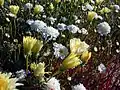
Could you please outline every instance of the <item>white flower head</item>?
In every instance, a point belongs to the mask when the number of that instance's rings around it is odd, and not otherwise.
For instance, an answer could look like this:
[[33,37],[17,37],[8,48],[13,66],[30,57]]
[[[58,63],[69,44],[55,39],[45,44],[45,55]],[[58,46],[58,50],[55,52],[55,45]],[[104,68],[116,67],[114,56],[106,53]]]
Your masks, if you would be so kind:
[[50,36],[50,39],[56,40],[56,39],[59,35],[59,34],[58,30],[50,26],[51,27],[47,27],[45,31],[45,33],[47,37]]
[[53,44],[54,48],[53,46],[54,52],[55,57],[63,59],[68,55],[68,49],[64,46],[62,44],[54,43]]
[[31,10],[33,8],[33,4],[30,3],[26,3],[24,7],[26,11],[27,9]]
[[99,24],[98,23],[97,28],[98,32],[101,36],[109,34],[111,30],[111,28],[107,22],[103,22]]
[[79,29],[80,28],[76,26],[72,24],[72,25],[67,26],[67,28],[70,32],[74,33],[78,33],[77,32]]
[[50,24],[54,24],[54,23],[57,19],[52,17],[48,17],[48,20],[52,23]]
[[91,12],[93,10],[93,6],[91,6],[88,2],[86,5],[86,9],[90,10]]
[[80,83],[80,84],[73,86],[72,85],[72,90],[86,90],[86,89],[83,84]]
[[26,77],[26,73],[22,68],[21,70],[16,72],[16,75],[19,80],[21,80],[25,78]]
[[87,35],[88,33],[87,29],[83,28],[82,27],[81,32],[82,34]]
[[58,80],[54,77],[52,77],[46,84],[48,88],[46,89],[49,90],[60,90],[60,85],[59,80]]
[[62,31],[66,30],[66,25],[63,23],[58,23],[57,27],[59,31],[60,30]]
[[37,20],[33,21],[35,20],[27,20],[26,24],[27,22],[30,26],[32,31],[33,30],[36,30],[34,31],[41,32],[39,31],[43,32],[44,30],[44,28],[45,30],[47,26],[46,23],[42,22],[44,21]]
[[106,72],[106,68],[104,64],[102,62],[98,67],[98,71],[101,73]]

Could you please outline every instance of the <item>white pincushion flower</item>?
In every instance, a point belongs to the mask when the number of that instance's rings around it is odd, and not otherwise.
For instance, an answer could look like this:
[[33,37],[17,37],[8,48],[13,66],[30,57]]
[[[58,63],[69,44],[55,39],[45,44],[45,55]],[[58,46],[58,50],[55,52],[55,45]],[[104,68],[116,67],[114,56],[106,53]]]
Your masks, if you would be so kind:
[[105,72],[106,70],[106,68],[104,64],[102,62],[98,67],[98,71],[101,73]]
[[46,83],[47,86],[47,90],[61,90],[60,87],[60,85],[59,80],[58,80],[54,77],[53,77]]
[[58,23],[57,27],[59,31],[60,30],[62,31],[66,30],[66,25],[63,23]]
[[72,90],[86,90],[86,89],[83,84],[80,83],[80,84],[73,86],[72,85]]
[[30,3],[26,3],[24,7],[26,11],[27,9],[31,10],[33,8],[33,4]]
[[47,26],[46,23],[42,22],[44,21],[37,20],[33,21],[35,20],[27,20],[26,23],[28,23],[30,25],[31,29],[36,31],[38,32],[42,31],[43,33],[45,28],[46,29]]
[[62,44],[54,43],[53,44],[54,48],[53,46],[54,52],[55,57],[63,59],[68,55],[68,49],[64,46]]
[[46,33],[47,37],[50,36],[50,39],[56,40],[56,39],[59,35],[59,34],[58,30],[52,27],[47,27],[45,31],[45,35]]
[[15,83],[19,80],[16,78],[11,78],[12,73],[1,73],[0,71],[0,90],[19,90],[15,88],[17,87],[15,86],[19,86],[24,84],[19,83]]
[[103,22],[99,24],[98,23],[97,28],[98,32],[101,36],[106,35],[109,33],[110,33],[111,29],[111,28],[107,22]]
[[76,32],[79,31],[79,27],[76,26],[72,24],[72,25],[67,26],[67,28],[70,32],[74,33],[78,33]]

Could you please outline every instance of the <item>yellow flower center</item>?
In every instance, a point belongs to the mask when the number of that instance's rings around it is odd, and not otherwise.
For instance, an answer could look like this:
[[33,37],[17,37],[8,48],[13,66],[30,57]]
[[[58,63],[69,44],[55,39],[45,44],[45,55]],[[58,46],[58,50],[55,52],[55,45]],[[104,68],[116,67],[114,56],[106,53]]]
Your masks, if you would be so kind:
[[7,90],[8,85],[7,87],[8,84],[7,81],[0,77],[0,90]]

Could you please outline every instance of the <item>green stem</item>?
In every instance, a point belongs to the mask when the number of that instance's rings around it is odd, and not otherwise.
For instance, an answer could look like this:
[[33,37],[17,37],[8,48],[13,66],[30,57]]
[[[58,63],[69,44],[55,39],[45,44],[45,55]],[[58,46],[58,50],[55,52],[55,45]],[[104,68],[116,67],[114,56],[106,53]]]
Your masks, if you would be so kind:
[[27,55],[26,58],[26,74],[28,74],[28,59],[29,55]]

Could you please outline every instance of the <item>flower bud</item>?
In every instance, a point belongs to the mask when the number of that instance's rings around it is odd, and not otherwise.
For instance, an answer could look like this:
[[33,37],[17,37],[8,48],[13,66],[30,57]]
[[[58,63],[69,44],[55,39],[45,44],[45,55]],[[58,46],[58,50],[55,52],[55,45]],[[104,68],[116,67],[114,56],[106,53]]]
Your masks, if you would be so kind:
[[88,14],[88,19],[89,21],[93,21],[93,20],[97,14],[97,13],[93,11],[89,11]]
[[104,8],[103,7],[101,11],[100,9],[100,13],[103,14],[111,12],[111,10],[109,8],[105,7]]
[[91,52],[86,51],[84,52],[83,52],[81,56],[81,60],[86,63],[88,62],[88,61],[91,57]]
[[62,62],[62,67],[60,68],[64,69],[68,69],[73,68],[79,65],[80,65],[80,60],[78,56],[76,54],[72,53]]
[[53,4],[51,3],[49,7],[50,10],[53,10],[54,8]]
[[25,36],[27,37],[23,37],[23,41],[24,53],[26,55],[30,55],[31,54],[31,50],[35,44],[37,40],[34,38],[30,36]]
[[19,6],[14,5],[10,5],[9,8],[11,13],[15,15],[17,15],[17,14],[19,10]]
[[40,14],[38,13],[43,12],[44,9],[43,6],[39,5],[35,5],[34,10],[34,14]]
[[0,6],[3,6],[4,4],[4,0],[0,0]]
[[36,57],[43,46],[43,41],[37,40],[31,51],[33,52],[34,57]]
[[55,0],[56,4],[57,3],[61,2],[61,0]]
[[96,4],[100,4],[105,0],[96,0]]

